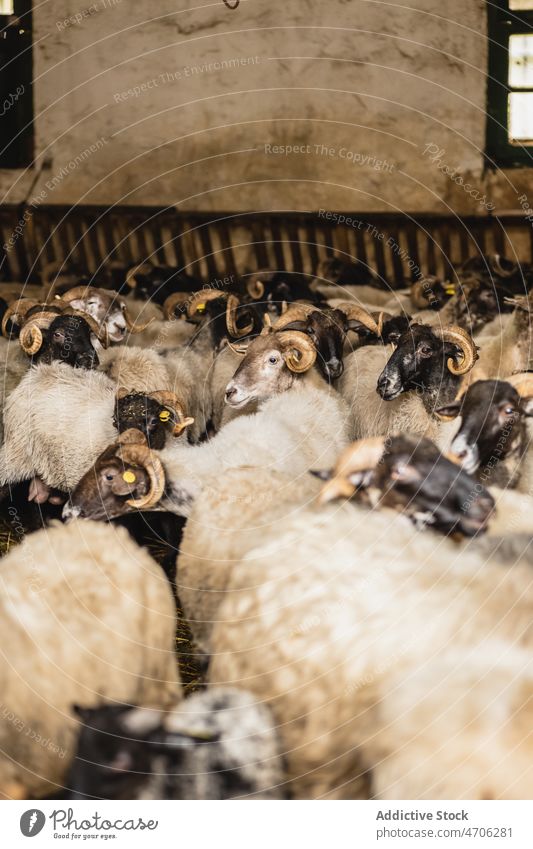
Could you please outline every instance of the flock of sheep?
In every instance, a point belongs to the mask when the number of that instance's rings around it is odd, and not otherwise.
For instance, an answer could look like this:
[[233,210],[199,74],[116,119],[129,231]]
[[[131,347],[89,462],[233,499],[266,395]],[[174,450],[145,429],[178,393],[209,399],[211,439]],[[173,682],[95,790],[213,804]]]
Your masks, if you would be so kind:
[[[132,268],[104,270],[93,280],[60,272],[42,287],[12,287],[2,314],[0,484],[4,511],[21,540],[1,561],[0,797],[125,799],[316,798],[531,798],[533,794],[532,536],[533,486],[528,420],[533,413],[533,374],[529,373],[533,271],[497,256],[482,256],[463,264],[450,282],[428,277],[395,292],[362,264],[330,257],[312,278],[280,271],[256,271],[229,285],[212,287],[177,270],[144,263]],[[177,610],[183,611],[203,680],[194,688],[182,686],[176,640]],[[43,528],[29,528],[31,509]]]

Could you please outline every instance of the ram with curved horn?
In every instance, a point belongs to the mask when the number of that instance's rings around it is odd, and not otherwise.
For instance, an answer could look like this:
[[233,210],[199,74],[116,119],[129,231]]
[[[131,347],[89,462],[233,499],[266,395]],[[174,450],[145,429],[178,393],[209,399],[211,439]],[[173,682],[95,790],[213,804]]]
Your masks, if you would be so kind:
[[21,331],[19,339],[22,348],[26,354],[43,363],[50,363],[57,360],[78,368],[92,369],[100,364],[93,342],[94,335],[105,346],[106,340],[102,330],[89,315],[70,309],[63,310],[58,314],[52,305],[39,310],[28,317]]
[[420,310],[428,310],[426,309],[440,310],[456,292],[455,287],[450,283],[446,281],[442,281],[437,277],[433,275],[420,279],[411,284],[410,291],[411,302],[415,309]]
[[[228,423],[209,441],[196,445],[189,444],[182,438],[158,453],[153,451],[151,456],[158,456],[163,466],[166,482],[158,508],[187,517],[195,499],[206,485],[216,491],[216,479],[233,467],[252,466],[278,469],[296,476],[320,464],[332,464],[348,440],[347,425],[347,407],[336,393],[310,384],[290,390],[265,402],[254,416],[244,415]],[[70,506],[65,506],[64,517],[108,518],[132,511],[127,499],[147,495],[149,478],[140,471],[135,481],[143,486],[137,491],[131,480],[131,491],[123,492],[124,486],[118,481],[113,487],[113,480],[124,471],[123,462],[116,457],[118,445],[115,441],[102,454],[72,492]],[[110,465],[116,470],[109,479],[107,470]]]
[[311,304],[291,303],[283,314],[278,318],[273,327],[276,332],[284,330],[299,331],[307,334],[317,350],[317,367],[325,379],[329,381],[337,380],[343,372],[343,359],[347,333],[351,330],[358,330],[363,327],[379,339],[381,318],[376,322],[373,316],[362,308],[350,303],[342,303],[336,308],[319,309]]
[[159,390],[148,393],[132,391],[124,387],[120,387],[117,396],[113,421],[115,426],[120,433],[133,428],[139,430],[145,434],[150,448],[159,450],[165,447],[169,436],[179,437],[186,428],[193,424],[194,420],[191,416],[186,416],[183,404],[175,393],[168,390]]
[[454,327],[436,328],[412,322],[395,340],[394,347],[380,346],[359,348],[345,358],[345,372],[339,383],[339,390],[351,408],[354,434],[358,437],[385,435],[408,431],[427,436],[439,442],[444,438],[442,420],[435,415],[436,409],[456,398],[464,385],[472,379],[474,365],[477,358],[477,349],[471,337],[462,328]]
[[404,392],[412,390],[422,390],[428,397],[428,404],[435,406],[433,396],[437,395],[444,400],[456,396],[459,383],[458,379],[472,369],[477,358],[477,349],[470,335],[460,327],[454,326],[439,328],[430,327],[420,324],[411,324],[409,328],[398,340],[397,346],[377,380],[377,391],[385,401],[392,400]]
[[181,292],[177,292],[165,299],[163,306],[163,312],[165,320],[170,321],[174,320],[177,318],[187,318],[188,305],[191,297],[188,293]]
[[[187,308],[187,315],[190,320],[207,317],[210,323],[217,326],[214,335],[218,339],[228,334],[232,338],[239,338],[249,335],[253,331],[256,324],[249,308],[241,305],[238,298],[235,294],[214,289],[206,289],[195,293],[189,300]],[[217,325],[223,314],[225,321],[224,333]],[[239,312],[247,319],[246,323],[239,322]],[[225,303],[223,312],[220,308],[220,304]]]
[[44,503],[50,496],[51,489],[66,493],[70,492],[102,452],[124,432],[134,428],[142,433],[150,448],[162,449],[166,446],[187,440],[184,434],[193,424],[193,418],[187,415],[186,403],[174,392],[167,388],[151,392],[119,385],[101,370],[91,371],[72,367],[61,360],[47,364],[39,363],[28,371],[6,401],[4,413],[5,437],[0,453],[0,485],[18,483],[31,479],[30,500]]
[[94,319],[102,329],[106,330],[110,342],[122,342],[126,337],[127,333],[141,333],[152,323],[153,317],[144,323],[136,323],[131,317],[125,300],[115,292],[94,287],[78,286],[64,293],[62,300],[78,311],[85,313]]
[[246,296],[256,303],[257,308],[264,313],[269,313],[273,316],[282,314],[283,304],[302,301],[319,306],[319,300],[311,288],[307,278],[302,273],[264,269],[246,275],[246,280],[244,284]]
[[288,330],[276,331],[272,328],[264,328],[260,335],[251,341],[242,360],[231,381],[227,384],[225,395],[226,403],[233,409],[241,409],[265,400],[274,395],[285,392],[298,382],[311,380],[315,383],[323,381],[319,374],[311,375],[311,370],[317,358],[317,350],[308,335],[296,330]]
[[459,465],[485,483],[503,487],[515,487],[523,491],[529,491],[533,480],[532,458],[528,455],[532,436],[529,420],[533,415],[533,373],[519,373],[502,380],[479,380],[471,384],[461,397],[439,408],[436,412],[449,419],[460,418],[460,425],[451,443],[450,453]]

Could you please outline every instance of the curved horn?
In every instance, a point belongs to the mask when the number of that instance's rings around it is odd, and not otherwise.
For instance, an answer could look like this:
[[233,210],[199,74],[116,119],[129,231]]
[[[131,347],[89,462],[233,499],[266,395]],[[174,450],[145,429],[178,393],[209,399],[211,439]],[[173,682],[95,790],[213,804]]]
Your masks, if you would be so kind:
[[[140,442],[132,442],[122,439],[117,455],[124,463],[139,466],[145,470],[149,477],[150,485],[148,493],[137,499],[128,499],[126,503],[137,510],[146,509],[153,506],[159,502],[163,494],[165,485],[165,476],[163,467],[158,457],[149,449],[147,445]],[[126,430],[125,434],[130,433]]]
[[377,466],[384,452],[386,437],[382,436],[357,440],[345,448],[341,454],[334,468],[332,478],[322,487],[318,499],[320,505],[341,497],[348,498],[355,492],[355,485],[348,479],[354,474],[373,469]]
[[463,375],[471,369],[478,358],[477,349],[469,333],[459,326],[453,325],[443,328],[432,328],[435,335],[441,338],[445,341],[450,342],[456,345],[460,348],[463,357],[463,361],[458,367],[452,358],[448,358],[447,362],[447,366],[450,372],[455,375]]
[[240,356],[244,356],[248,350],[248,344],[244,345],[237,345],[228,340],[227,339],[227,344],[234,353]]
[[139,333],[143,331],[154,321],[153,317],[144,323],[136,323],[131,317],[129,313],[127,305],[123,304],[123,313],[126,324],[128,330],[133,334]]
[[489,262],[492,269],[498,276],[506,278],[511,276],[515,273],[516,267],[514,267],[510,270],[506,270],[502,267],[499,254],[494,254],[489,257]]
[[294,321],[306,321],[311,313],[319,310],[313,305],[301,303],[292,303],[278,319],[273,326],[274,331],[280,331]]
[[410,286],[410,298],[414,306],[418,309],[426,309],[428,306],[428,301],[425,294],[427,286],[427,280],[418,280]]
[[358,321],[366,327],[373,333],[380,337],[382,328],[381,323],[377,323],[368,311],[354,303],[348,302],[343,302],[335,306],[345,314],[348,321]]
[[42,330],[38,325],[37,321],[29,321],[22,329],[19,337],[19,341],[22,348],[27,355],[32,356],[40,350],[43,341]]
[[263,296],[265,291],[265,287],[263,283],[256,277],[246,282],[246,290],[249,296],[255,300],[260,300]]
[[[276,335],[284,351],[284,357],[287,367],[295,373],[302,373],[308,371],[313,365],[316,359],[317,353],[316,348],[305,333],[298,331],[283,331]],[[287,349],[294,349],[298,352],[296,356],[291,352],[287,354]]]
[[183,405],[175,393],[167,390],[159,390],[150,393],[149,397],[163,406],[168,407],[174,411],[177,421],[174,428],[174,435],[177,436],[181,434],[185,428],[194,423],[194,418],[185,416]]
[[3,317],[1,327],[3,336],[9,337],[7,330],[7,325],[14,315],[23,319],[28,311],[33,307],[38,305],[38,301],[27,298],[21,298],[9,305]]
[[246,336],[251,333],[254,327],[253,318],[245,327],[239,328],[237,324],[237,310],[240,304],[236,295],[230,294],[228,297],[226,311],[226,326],[229,333],[233,338],[238,338]]
[[510,383],[522,398],[533,397],[533,373],[528,372],[522,373],[520,372],[505,378],[505,382]]
[[96,336],[104,348],[107,348],[109,343],[106,325],[100,326],[96,320],[86,312],[84,312],[70,308],[63,311],[62,315],[70,315],[78,317],[84,320],[89,326],[94,335]]
[[190,299],[187,312],[189,318],[193,318],[196,314],[197,310],[199,306],[213,300],[221,298],[228,299],[228,293],[212,289],[207,289],[194,293]]
[[126,275],[125,282],[127,286],[133,289],[137,286],[137,281],[135,278],[135,276],[144,266],[145,270],[143,273],[148,273],[154,267],[149,263],[144,261],[129,269]]
[[177,292],[167,297],[163,305],[163,311],[165,319],[169,321],[175,319],[175,311],[178,304],[187,304],[191,296],[189,293],[183,292]]
[[79,285],[81,286],[76,286],[61,295],[61,300],[68,304],[69,304],[74,300],[85,299],[95,292],[102,292],[99,289],[85,285]]

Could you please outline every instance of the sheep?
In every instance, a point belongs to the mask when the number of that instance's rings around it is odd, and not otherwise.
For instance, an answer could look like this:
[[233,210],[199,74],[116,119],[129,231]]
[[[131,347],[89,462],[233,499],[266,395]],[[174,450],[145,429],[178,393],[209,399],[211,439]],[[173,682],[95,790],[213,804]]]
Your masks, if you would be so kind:
[[[336,392],[307,386],[302,389],[294,388],[265,402],[256,414],[241,417],[229,423],[211,440],[200,445],[175,445],[158,453],[148,451],[143,434],[137,436],[137,444],[116,443],[109,446],[80,481],[63,511],[64,519],[75,517],[112,518],[137,509],[167,509],[187,518],[195,498],[213,475],[225,473],[233,467],[246,465],[261,466],[283,470],[296,476],[311,468],[331,464],[348,439],[346,406]],[[124,468],[133,475],[127,493],[122,483]]]
[[125,299],[113,291],[98,288],[91,286],[82,285],[73,288],[61,295],[61,301],[68,304],[74,309],[91,316],[101,328],[106,330],[109,341],[117,343],[124,341],[128,332],[133,335],[144,331],[152,319],[144,324],[136,324],[130,316]]
[[[241,682],[271,707],[280,727],[292,793],[297,798],[412,798],[412,794],[437,798],[529,797],[533,789],[532,750],[526,734],[512,734],[512,718],[533,685],[528,647],[532,639],[530,612],[533,595],[529,563],[503,564],[476,551],[477,540],[460,545],[419,531],[402,515],[392,519],[389,511],[369,511],[355,505],[328,504],[332,481],[326,483],[325,505],[311,522],[308,511],[296,512],[280,536],[249,551],[232,569],[210,638],[213,653],[208,676],[211,684]],[[401,463],[396,470],[416,487],[409,464]],[[359,482],[367,473],[359,463],[354,473]],[[407,759],[412,739],[417,758]],[[462,773],[463,758],[468,758],[469,770]],[[345,479],[349,484],[353,474],[346,469]],[[521,776],[520,787],[513,783],[517,774]],[[461,743],[453,742],[458,729]],[[499,766],[504,751],[506,764]],[[401,693],[400,709],[395,698]]]
[[[321,484],[315,476],[255,466],[251,468],[227,469],[223,475],[213,473],[207,479],[190,510],[178,558],[178,593],[199,649],[208,655],[211,625],[224,594],[232,564],[238,561],[248,549],[258,544],[258,540],[273,538],[301,509],[308,512],[310,526],[316,521],[314,503]],[[389,465],[383,480],[379,484],[380,490],[390,489],[384,498],[386,503],[401,507],[404,511],[416,510],[415,518],[419,525],[430,522],[436,527],[445,530],[460,529],[462,533],[478,532],[482,526],[492,502],[481,486],[474,495],[475,482],[448,461],[438,458],[438,450],[424,442],[417,449],[416,462],[417,474],[409,483],[394,472],[399,483],[391,486],[392,472]],[[114,508],[108,499],[100,515],[93,499],[93,510],[90,499],[81,482],[78,493],[73,494],[72,502],[86,515],[92,518],[108,514]],[[398,464],[412,454],[413,446],[409,441],[406,448],[400,438],[390,446],[390,455]],[[410,505],[406,504],[395,490],[398,485],[409,491]],[[180,516],[184,508],[178,503],[168,503],[168,507]],[[183,488],[187,486],[186,480],[172,477],[172,481]],[[102,478],[109,473],[109,466],[101,469]],[[459,510],[467,501],[471,502],[465,511]],[[447,485],[450,491],[447,495],[443,491]],[[73,510],[65,508],[67,516]],[[441,486],[436,485],[440,475]],[[380,453],[384,447],[380,440]]]
[[[244,358],[225,387],[225,401],[232,411],[248,412],[257,409],[258,403],[293,386],[300,384],[321,386],[325,380],[329,381],[341,375],[343,370],[342,358],[344,341],[349,330],[362,324],[371,331],[379,335],[381,331],[381,322],[377,323],[371,315],[357,305],[343,304],[329,315],[299,304],[292,307],[272,326],[266,326],[258,337],[252,340],[245,349],[233,348],[244,353]],[[227,413],[222,415],[222,425],[234,417]],[[215,410],[217,405],[215,388],[213,390]]]
[[245,287],[247,294],[261,311],[274,318],[282,314],[284,304],[296,301],[305,301],[318,304],[319,300],[303,274],[281,270],[262,269],[245,275],[246,280]]
[[[113,419],[117,386],[107,375],[96,371],[84,371],[59,362],[39,365],[31,369],[8,398],[4,410],[5,441],[0,451],[0,485],[11,484],[35,477],[39,479],[30,495],[39,502],[45,500],[51,487],[66,493],[73,489],[87,469],[117,435]],[[168,413],[168,421],[178,436],[190,423],[178,399],[168,391],[155,399],[161,403],[159,413],[165,408]],[[136,426],[146,429],[148,423],[137,420]]]
[[106,350],[100,357],[100,369],[120,387],[136,392],[149,393],[155,389],[172,391],[178,399],[181,409],[192,417],[188,434],[189,441],[196,442],[205,434],[212,412],[212,405],[208,374],[211,363],[209,359],[191,347],[187,347],[162,353],[153,350],[136,347],[120,346]]
[[398,340],[394,350],[380,347],[359,349],[346,358],[344,375],[339,380],[338,389],[351,408],[354,438],[405,432],[420,433],[434,440],[444,440],[446,429],[434,414],[434,410],[455,398],[457,394],[470,381],[477,354],[472,338],[459,327],[432,328],[414,323]]
[[274,799],[283,797],[283,772],[277,737],[269,710],[244,691],[231,688],[216,687],[193,695],[166,713],[154,709],[113,706],[91,709],[77,708],[76,713],[84,722],[78,744],[77,755],[67,782],[69,798],[130,799]]
[[97,523],[74,523],[67,526],[58,524],[30,535],[1,560],[1,618],[3,630],[1,672],[3,721],[0,725],[0,795],[31,799],[48,795],[62,787],[72,760],[79,723],[71,709],[76,702],[89,706],[104,703],[144,703],[164,707],[180,697],[181,692],[174,651],[175,613],[171,592],[163,573],[147,553],[134,544],[124,530]]
[[470,385],[462,397],[438,409],[437,415],[452,419],[460,415],[461,423],[451,443],[450,450],[463,468],[485,482],[489,481],[494,486],[529,488],[531,473],[527,457],[531,439],[526,420],[533,415],[533,378],[529,373],[510,376],[506,381],[489,380],[478,381]]
[[5,337],[12,338],[16,327],[22,349],[33,362],[50,362],[58,358],[78,368],[96,368],[99,363],[97,350],[108,345],[107,332],[88,314],[79,312],[64,302],[56,302],[51,305],[42,304],[28,299],[22,299],[10,305],[2,321],[2,332]]

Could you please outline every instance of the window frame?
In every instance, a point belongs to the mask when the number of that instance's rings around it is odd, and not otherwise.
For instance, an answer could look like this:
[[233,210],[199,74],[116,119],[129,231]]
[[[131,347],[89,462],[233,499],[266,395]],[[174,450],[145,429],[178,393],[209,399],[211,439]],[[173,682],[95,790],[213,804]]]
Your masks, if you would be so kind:
[[[13,170],[32,166],[34,160],[33,60],[32,25],[32,0],[14,0],[14,15],[0,14],[0,36],[3,42],[0,46],[1,55],[8,63],[3,79],[0,79],[0,113],[5,109],[4,114],[0,116],[0,169]],[[22,85],[24,91],[13,102],[13,96]]]
[[513,92],[533,93],[533,86],[529,89],[510,87],[508,82],[509,68],[509,40],[511,35],[520,34],[533,34],[533,10],[519,11],[510,9],[508,0],[491,0],[487,3],[489,48],[488,65],[486,151],[487,164],[491,167],[533,167],[533,144],[510,143],[509,134],[508,95]]

